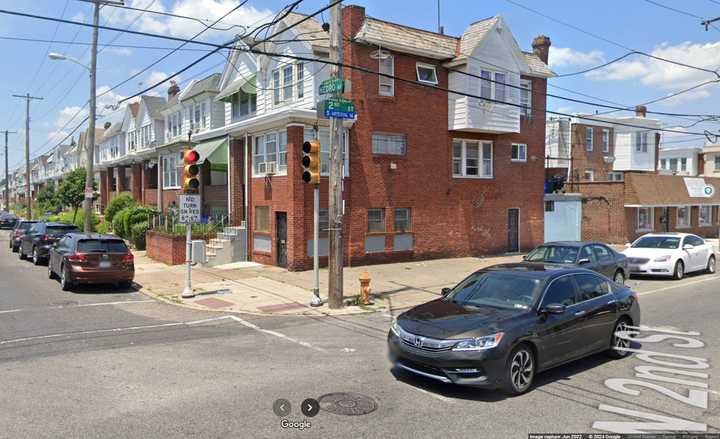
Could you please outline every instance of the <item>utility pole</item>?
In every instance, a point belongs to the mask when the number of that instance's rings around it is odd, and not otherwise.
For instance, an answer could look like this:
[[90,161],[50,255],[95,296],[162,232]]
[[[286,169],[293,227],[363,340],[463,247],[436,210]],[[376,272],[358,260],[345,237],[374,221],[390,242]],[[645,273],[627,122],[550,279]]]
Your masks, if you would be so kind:
[[[342,308],[343,304],[343,223],[344,206],[342,197],[343,171],[343,150],[342,119],[330,117],[330,139],[331,143],[330,156],[329,197],[328,212],[329,226],[329,258],[328,262],[329,278],[328,305],[332,309]],[[331,76],[343,80],[343,69],[337,65],[343,63],[343,41],[341,3],[337,2],[331,9],[330,44],[330,60],[337,64],[333,65]]]
[[703,20],[700,24],[704,26],[706,31],[708,31],[710,26],[712,26],[712,23],[719,21],[720,21],[720,17],[716,17],[716,18],[705,20]]
[[[95,136],[96,114],[96,83],[97,61],[97,49],[100,1],[94,1],[94,7],[93,24],[90,71],[89,121],[88,135],[86,137],[86,179],[83,204],[84,216],[84,233],[92,233],[92,202],[94,193],[93,188],[94,184],[94,156]],[[80,166],[80,160],[77,165]]]
[[5,157],[5,189],[4,193],[5,201],[5,209],[8,213],[10,211],[9,200],[9,178],[8,155],[8,134],[15,134],[18,132],[5,130],[0,132],[4,132],[5,136],[5,147],[4,151]]
[[43,100],[43,97],[34,97],[27,93],[24,95],[13,95],[14,97],[21,98],[26,100],[26,143],[25,147],[26,163],[26,213],[27,219],[32,219],[31,196],[31,180],[30,157],[30,104],[31,100]]

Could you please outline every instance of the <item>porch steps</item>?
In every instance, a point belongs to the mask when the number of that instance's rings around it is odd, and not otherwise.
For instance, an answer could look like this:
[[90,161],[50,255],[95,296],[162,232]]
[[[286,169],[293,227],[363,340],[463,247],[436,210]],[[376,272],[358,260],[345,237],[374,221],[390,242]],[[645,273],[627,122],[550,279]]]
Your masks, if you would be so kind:
[[224,228],[222,232],[217,233],[216,238],[210,239],[206,248],[206,253],[208,260],[205,266],[214,266],[227,264],[246,260],[246,232],[243,226],[229,226]]

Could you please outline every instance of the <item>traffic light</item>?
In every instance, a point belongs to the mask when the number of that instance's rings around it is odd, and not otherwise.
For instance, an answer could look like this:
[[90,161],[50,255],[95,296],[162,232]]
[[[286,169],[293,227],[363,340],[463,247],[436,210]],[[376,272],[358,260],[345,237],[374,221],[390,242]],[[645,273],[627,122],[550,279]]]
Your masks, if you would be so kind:
[[313,140],[303,142],[303,154],[302,163],[304,170],[302,178],[305,183],[314,184],[320,184],[320,142],[316,139],[311,139]]
[[184,193],[191,194],[198,192],[200,183],[199,180],[199,175],[200,169],[198,163],[200,157],[197,151],[190,149],[183,150],[182,156],[184,165],[183,172],[182,189]]

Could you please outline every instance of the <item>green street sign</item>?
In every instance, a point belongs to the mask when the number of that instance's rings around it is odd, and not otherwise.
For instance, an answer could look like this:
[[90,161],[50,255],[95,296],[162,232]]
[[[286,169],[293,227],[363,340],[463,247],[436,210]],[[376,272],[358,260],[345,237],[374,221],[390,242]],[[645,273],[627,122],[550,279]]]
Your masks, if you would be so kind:
[[345,92],[350,91],[350,82],[339,78],[330,78],[322,82],[319,88],[319,95],[336,94],[340,94]]
[[356,109],[353,102],[351,100],[340,98],[332,98],[324,101],[324,115],[327,119],[331,117],[336,118],[351,119],[355,118],[356,113]]

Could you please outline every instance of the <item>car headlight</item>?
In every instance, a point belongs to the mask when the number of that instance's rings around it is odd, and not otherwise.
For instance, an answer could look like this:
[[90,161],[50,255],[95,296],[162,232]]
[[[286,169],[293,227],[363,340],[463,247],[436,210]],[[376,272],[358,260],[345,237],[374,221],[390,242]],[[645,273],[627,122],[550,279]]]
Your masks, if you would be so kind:
[[391,325],[391,330],[396,336],[400,337],[400,330],[401,330],[397,322],[397,320],[393,320],[392,324]]
[[669,255],[665,255],[654,259],[653,261],[656,262],[665,262],[670,260],[671,258],[671,256]]
[[479,351],[493,348],[499,345],[503,337],[504,333],[500,332],[495,334],[463,340],[457,343],[453,349],[453,351]]

